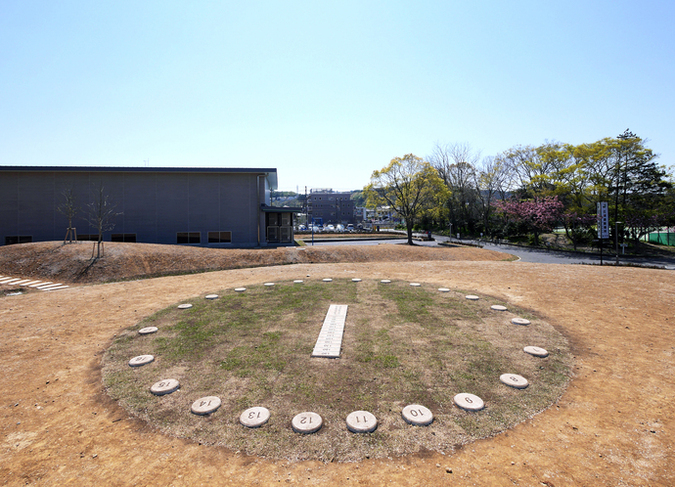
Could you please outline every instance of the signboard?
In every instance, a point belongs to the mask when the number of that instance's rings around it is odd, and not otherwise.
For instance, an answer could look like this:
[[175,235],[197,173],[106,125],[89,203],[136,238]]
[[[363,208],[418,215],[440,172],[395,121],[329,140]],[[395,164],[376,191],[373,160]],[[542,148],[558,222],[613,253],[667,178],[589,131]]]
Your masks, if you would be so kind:
[[598,239],[609,239],[609,227],[608,206],[608,202],[597,202],[597,223]]

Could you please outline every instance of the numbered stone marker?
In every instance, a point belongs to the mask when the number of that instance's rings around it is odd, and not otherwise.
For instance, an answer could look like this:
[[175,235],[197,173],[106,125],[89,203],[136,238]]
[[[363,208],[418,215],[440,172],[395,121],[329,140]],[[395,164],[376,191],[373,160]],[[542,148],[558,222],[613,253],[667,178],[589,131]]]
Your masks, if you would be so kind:
[[513,318],[511,321],[512,323],[517,325],[521,325],[525,326],[530,324],[531,323],[529,320],[522,318]]
[[482,410],[485,406],[483,400],[479,397],[475,395],[468,393],[461,393],[454,396],[453,400],[456,405],[462,409],[469,411],[477,411]]
[[270,416],[270,412],[267,408],[261,407],[254,407],[246,410],[241,414],[240,419],[240,423],[245,426],[249,428],[255,428],[259,427],[263,425],[269,420]]
[[507,311],[507,307],[500,305],[493,305],[492,304],[491,309],[498,311]]
[[464,297],[468,300],[479,300],[479,296],[473,295],[468,295]]
[[264,283],[264,286],[271,287],[275,285],[275,283],[271,282],[267,282],[269,283]]
[[293,282],[296,284],[303,284],[304,281],[302,280],[294,280]]
[[543,348],[535,346],[528,346],[523,349],[525,353],[527,353],[534,356],[541,357],[547,357],[549,354],[547,350]]
[[218,298],[220,296],[216,294],[210,294],[205,296],[205,299],[213,300]]
[[178,305],[178,309],[188,309],[192,307],[194,305],[190,304],[180,304],[182,305]]
[[154,361],[154,356],[152,355],[140,355],[142,356],[137,356],[131,359],[128,364],[132,367],[139,367],[145,365]]
[[179,381],[175,379],[168,379],[155,383],[149,390],[154,394],[160,396],[172,393],[179,389]]
[[424,406],[414,404],[406,406],[402,411],[402,416],[404,420],[410,424],[417,426],[424,426],[428,425],[432,423],[434,418],[432,413],[429,409]]
[[421,285],[422,284],[415,282],[410,283],[410,286],[413,287],[420,287]]
[[138,333],[142,335],[156,333],[158,330],[158,328],[154,326],[149,326],[151,327],[145,327],[139,330]]
[[323,282],[332,282],[332,278],[325,278],[324,277]]
[[246,288],[242,287],[238,288],[235,288],[234,291],[237,292],[242,293],[240,292],[245,292],[246,290]]
[[448,288],[439,288],[438,291],[443,293],[447,293],[451,290]]
[[206,415],[210,414],[215,411],[221,406],[221,402],[220,398],[213,396],[208,396],[199,399],[192,404],[191,409],[192,413],[199,415]]
[[361,282],[362,280],[363,279],[357,278],[352,278],[352,282]]
[[384,279],[380,281],[381,283],[386,284],[391,283],[391,280],[385,279]]
[[523,377],[519,375],[515,374],[502,374],[500,377],[501,382],[507,385],[519,389],[523,389],[529,386],[528,380]]
[[304,412],[295,416],[292,420],[292,427],[294,431],[298,433],[309,434],[316,432],[321,428],[323,420],[319,414],[312,412]]
[[348,430],[355,433],[369,433],[375,431],[378,425],[376,417],[371,413],[367,411],[354,411],[347,416],[346,421]]

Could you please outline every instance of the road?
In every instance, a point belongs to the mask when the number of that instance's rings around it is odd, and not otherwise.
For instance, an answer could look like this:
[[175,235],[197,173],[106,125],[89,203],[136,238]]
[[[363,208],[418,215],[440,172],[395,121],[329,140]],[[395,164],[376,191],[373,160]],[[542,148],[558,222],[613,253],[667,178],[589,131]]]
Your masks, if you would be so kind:
[[[556,264],[601,264],[599,255],[541,249],[536,249],[504,244],[495,244],[480,242],[480,246],[486,249],[508,253],[517,256],[522,262]],[[651,266],[659,266],[671,270],[675,270],[675,257],[636,257],[620,256],[619,263]],[[398,239],[369,240],[363,241],[356,240],[350,241],[331,241],[315,242],[314,245],[369,245],[392,244],[405,244],[406,238]],[[470,240],[459,240],[439,235],[433,235],[434,241],[417,241],[417,245],[436,246],[442,242],[464,244],[479,244],[479,242]],[[614,263],[616,259],[615,254],[604,254],[603,263]]]

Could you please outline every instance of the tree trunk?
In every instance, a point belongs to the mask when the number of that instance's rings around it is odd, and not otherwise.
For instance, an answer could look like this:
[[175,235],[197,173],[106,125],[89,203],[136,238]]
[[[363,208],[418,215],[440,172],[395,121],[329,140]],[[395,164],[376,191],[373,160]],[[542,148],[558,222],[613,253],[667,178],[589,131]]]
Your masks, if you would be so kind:
[[407,244],[412,246],[413,244],[412,236],[413,230],[413,225],[406,220],[407,238]]

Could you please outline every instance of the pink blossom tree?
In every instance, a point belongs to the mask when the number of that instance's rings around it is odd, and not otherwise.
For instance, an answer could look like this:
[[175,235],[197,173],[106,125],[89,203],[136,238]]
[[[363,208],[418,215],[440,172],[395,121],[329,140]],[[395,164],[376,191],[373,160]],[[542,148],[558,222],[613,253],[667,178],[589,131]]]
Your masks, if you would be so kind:
[[552,197],[536,198],[529,200],[520,201],[514,200],[505,200],[496,202],[495,206],[498,212],[502,214],[505,218],[513,221],[526,227],[527,230],[533,234],[535,245],[539,245],[539,234],[551,231],[560,220],[564,206],[562,202],[559,201],[557,195]]

